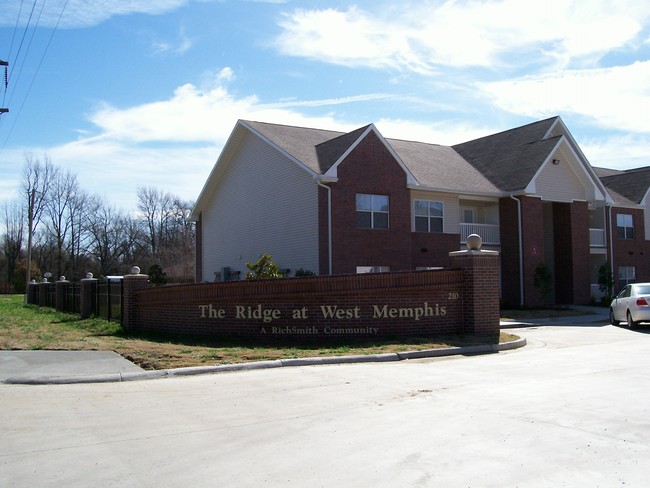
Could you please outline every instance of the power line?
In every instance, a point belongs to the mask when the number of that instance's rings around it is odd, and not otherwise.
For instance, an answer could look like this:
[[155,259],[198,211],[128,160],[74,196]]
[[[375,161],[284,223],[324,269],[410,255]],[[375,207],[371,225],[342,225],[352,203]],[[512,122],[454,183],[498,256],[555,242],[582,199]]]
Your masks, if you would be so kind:
[[[66,0],[62,8],[56,23],[49,38],[46,46],[41,57],[25,95],[16,115],[13,120],[13,123],[6,138],[0,148],[0,153],[3,152],[11,136],[25,104],[33,86],[39,71],[41,67],[57,30],[66,8],[69,0]],[[39,14],[39,20],[40,18],[40,12]],[[36,3],[36,0],[35,1],[34,7]]]

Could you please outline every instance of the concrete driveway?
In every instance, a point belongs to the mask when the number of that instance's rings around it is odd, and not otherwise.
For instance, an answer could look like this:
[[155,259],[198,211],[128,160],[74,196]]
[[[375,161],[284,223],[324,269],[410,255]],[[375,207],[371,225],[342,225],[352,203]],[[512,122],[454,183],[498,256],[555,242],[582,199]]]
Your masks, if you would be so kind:
[[611,326],[549,326],[514,330],[529,341],[525,348],[499,354],[383,363],[282,368],[136,382],[32,386],[0,384],[0,486],[23,487],[43,486],[198,487],[230,486],[239,487],[283,486],[328,487],[596,487],[646,487],[650,476],[650,337],[647,329],[632,331]]

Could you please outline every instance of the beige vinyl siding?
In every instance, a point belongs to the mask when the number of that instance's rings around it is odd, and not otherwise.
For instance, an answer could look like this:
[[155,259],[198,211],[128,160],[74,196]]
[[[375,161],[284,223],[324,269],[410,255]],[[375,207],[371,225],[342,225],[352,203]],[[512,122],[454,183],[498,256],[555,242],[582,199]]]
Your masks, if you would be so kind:
[[317,184],[308,172],[253,134],[246,133],[224,172],[203,213],[203,279],[212,282],[215,272],[220,272],[222,267],[229,267],[234,271],[240,271],[243,279],[247,270],[246,263],[257,260],[262,252],[269,252],[280,268],[290,268],[293,272],[300,267],[318,273],[318,211]]
[[458,196],[451,194],[430,192],[418,190],[411,190],[411,229],[414,230],[413,202],[417,200],[438,201],[443,203],[443,233],[459,233],[459,207]]
[[570,163],[571,157],[567,155],[557,154],[555,157],[561,161],[558,165],[554,165],[550,162],[544,167],[535,180],[536,194],[546,201],[569,202],[576,200],[586,200],[586,194],[585,187],[573,169],[573,165]]

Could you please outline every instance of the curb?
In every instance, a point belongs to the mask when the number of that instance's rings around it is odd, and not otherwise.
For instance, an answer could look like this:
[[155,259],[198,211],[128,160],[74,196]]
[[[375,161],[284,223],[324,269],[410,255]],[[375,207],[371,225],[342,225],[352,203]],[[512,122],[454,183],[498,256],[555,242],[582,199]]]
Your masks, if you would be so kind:
[[498,344],[487,344],[471,346],[380,354],[344,356],[313,357],[275,360],[201,367],[190,367],[164,370],[129,373],[117,373],[97,375],[63,376],[19,377],[6,378],[2,383],[9,384],[34,385],[100,383],[115,382],[136,381],[185,376],[266,369],[286,367],[384,362],[400,361],[413,359],[430,358],[457,355],[470,355],[500,352],[524,347],[527,343],[524,337],[517,340]]

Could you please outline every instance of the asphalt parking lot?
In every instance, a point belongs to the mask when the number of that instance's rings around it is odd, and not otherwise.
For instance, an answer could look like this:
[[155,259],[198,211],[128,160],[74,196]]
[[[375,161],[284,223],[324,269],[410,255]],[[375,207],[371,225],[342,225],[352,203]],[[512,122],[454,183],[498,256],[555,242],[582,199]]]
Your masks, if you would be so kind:
[[512,329],[529,341],[525,348],[496,354],[382,363],[298,367],[129,382],[58,385],[0,385],[0,485],[13,487],[52,486],[253,486],[391,487],[398,486],[467,487],[648,486],[650,462],[650,330],[586,324],[581,326],[547,326]]

